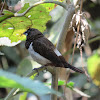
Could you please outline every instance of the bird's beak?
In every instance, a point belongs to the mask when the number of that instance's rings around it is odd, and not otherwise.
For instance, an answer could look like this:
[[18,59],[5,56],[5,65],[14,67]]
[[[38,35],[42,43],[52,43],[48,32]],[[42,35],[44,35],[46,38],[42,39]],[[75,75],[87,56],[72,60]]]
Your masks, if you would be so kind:
[[22,33],[27,36],[29,34],[26,32]]

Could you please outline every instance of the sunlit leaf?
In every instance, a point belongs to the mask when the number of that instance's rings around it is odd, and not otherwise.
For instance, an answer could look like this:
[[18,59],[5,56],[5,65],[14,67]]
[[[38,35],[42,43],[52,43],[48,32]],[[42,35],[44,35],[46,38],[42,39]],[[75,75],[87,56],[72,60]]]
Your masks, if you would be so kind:
[[[49,12],[52,10],[58,5],[53,3],[44,3],[44,4],[39,4],[46,8],[47,11]],[[34,4],[40,1],[41,1],[41,0],[25,0],[23,1],[23,0],[20,1],[22,2],[22,5],[26,4],[26,3],[29,3],[30,6],[32,6]],[[59,1],[59,2],[63,2],[64,0],[53,0],[53,1]],[[42,0],[42,1],[46,1],[46,0]],[[52,1],[52,0],[51,0]]]
[[[25,15],[26,16],[16,17],[12,17],[1,23],[0,24],[1,28],[0,26],[0,37],[1,41],[3,38],[3,40],[4,41],[0,42],[0,45],[4,45],[11,46],[15,45],[22,41],[26,39],[26,37],[27,36],[23,35],[23,31],[24,33],[29,27],[38,29],[39,31],[44,32],[44,31],[46,28],[46,23],[49,22],[47,21],[51,19],[51,17],[45,8],[46,7],[41,6],[43,5],[39,5],[35,7],[34,7],[28,11]],[[29,4],[25,4],[24,7],[17,13],[21,13],[25,11],[26,11],[26,10],[29,6]],[[6,36],[6,40],[5,38]]]
[[100,87],[100,76],[99,78],[100,74],[100,55],[97,53],[92,56],[88,58],[88,71],[93,80],[93,81],[96,85]]
[[3,10],[2,14],[3,12],[3,15],[0,15],[0,22],[1,22],[6,19],[11,17],[14,16],[14,13],[11,12],[7,10]]
[[70,82],[66,84],[66,86],[72,89],[74,88],[74,82]]
[[26,100],[27,98],[27,94],[29,93],[25,92],[24,93],[20,95],[19,100]]

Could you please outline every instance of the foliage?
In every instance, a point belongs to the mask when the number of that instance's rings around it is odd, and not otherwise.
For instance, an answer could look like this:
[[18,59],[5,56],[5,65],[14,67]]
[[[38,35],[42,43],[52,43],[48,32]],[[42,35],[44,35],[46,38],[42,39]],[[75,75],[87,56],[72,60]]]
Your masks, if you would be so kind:
[[[20,15],[24,12],[30,7],[36,3],[41,0],[22,0],[20,1],[24,1],[23,6],[20,11],[19,11],[15,13],[7,10],[3,10],[2,15],[0,15],[0,47],[1,45],[0,49],[0,68],[6,69],[5,68],[5,66],[9,66],[8,67],[7,71],[11,71],[22,76],[25,76],[35,67],[41,66],[35,63],[32,59],[29,59],[29,57],[25,58],[28,54],[23,45],[24,43],[20,41],[24,41],[26,38],[23,34],[23,32],[27,30],[30,27],[36,28],[38,29],[47,36],[49,36],[49,38],[52,42],[56,44],[58,39],[59,33],[61,30],[63,26],[64,20],[66,16],[62,16],[64,11],[63,9],[61,14],[61,11],[60,13],[61,8],[56,6],[58,5],[52,3],[48,3],[37,5],[30,9],[25,15],[21,16],[17,16],[18,14]],[[18,92],[19,96],[19,100],[25,100],[30,92],[34,94],[41,95],[47,94],[47,92],[52,93],[53,93],[57,95],[60,93],[58,93],[52,89],[50,89],[46,86],[44,86],[49,84],[47,84],[48,80],[51,87],[51,76],[45,78],[43,72],[39,73],[39,77],[36,77],[38,80],[47,81],[44,83],[39,82],[41,81],[36,81],[35,79],[35,74],[30,77],[30,79],[13,74],[9,72],[9,73],[2,70],[0,70],[0,87],[2,88],[6,88],[8,92],[9,91],[9,87],[12,88],[20,88],[20,91]],[[69,81],[66,85],[65,81],[58,81],[58,86],[60,86],[64,85],[72,91],[78,95],[77,98],[81,96],[82,96],[82,100],[85,97],[90,97],[91,94],[91,99],[94,95],[96,97],[97,94],[99,94],[99,88],[95,86],[92,82],[87,82],[86,77],[87,76],[79,74],[73,73],[72,72]],[[84,49],[83,57],[85,68],[87,64],[88,63],[88,71],[93,81],[96,85],[100,87],[100,77],[99,79],[100,73],[99,75],[100,67],[100,56],[97,52],[92,56],[88,58],[86,51]],[[95,36],[99,35],[100,27],[99,23],[100,19],[92,20],[89,19],[88,21],[91,28],[92,33],[91,37],[94,38],[95,42],[95,37],[92,37],[92,35]],[[77,50],[74,56],[75,57],[75,63],[72,64],[80,67],[82,63],[81,63],[80,59],[81,59],[79,54]],[[92,44],[93,47],[90,46],[90,48],[93,48],[92,53],[95,51],[93,50],[99,48],[94,48],[98,45],[97,41],[96,44]],[[46,30],[46,25],[48,21],[49,21],[52,20],[48,29]],[[9,46],[16,46],[12,48],[6,47],[5,47],[2,45]],[[52,17],[56,19],[55,21],[51,19]],[[22,95],[19,94],[21,91],[21,94],[23,90],[24,91]],[[87,5],[86,5],[89,9],[91,7]],[[45,30],[49,34],[45,34]],[[54,0],[57,1],[64,1],[62,0]],[[73,96],[74,99],[76,99],[76,96]],[[70,0],[74,2],[76,0]],[[39,92],[42,91],[42,94]],[[87,10],[85,11],[89,13]],[[88,62],[86,62],[87,58]],[[74,87],[78,87],[78,89],[76,88]],[[53,8],[58,7],[55,9]],[[56,17],[61,16],[58,18]],[[58,13],[55,12],[59,11],[58,12]],[[92,15],[95,16],[95,15],[96,14]],[[88,0],[86,1],[89,2]],[[57,9],[59,8],[60,10]],[[63,50],[65,49],[64,47]],[[33,79],[35,80],[30,80]]]
[[88,58],[88,71],[90,74],[93,80],[93,81],[96,85],[100,87],[100,76],[99,78],[100,72],[100,56],[97,51],[95,54]]
[[62,96],[60,95],[62,94],[58,93],[52,89],[51,89],[47,87],[42,83],[38,81],[33,81],[28,78],[24,77],[21,77],[17,75],[11,74],[13,73],[6,72],[2,70],[0,70],[0,87],[2,87],[3,89],[3,87],[18,88],[22,91],[31,92],[36,94],[40,96],[40,95],[44,95],[50,93],[57,94],[55,95]]
[[[49,19],[50,21],[51,17],[49,16],[49,12],[41,5],[37,5],[39,6],[34,7],[27,13],[23,16],[19,17],[14,17],[14,16],[9,19],[6,18],[8,18],[13,15],[14,15],[13,13],[9,13],[9,17],[8,14],[9,11],[3,11],[3,13],[4,13],[6,14],[1,17],[0,21],[4,21],[2,22],[0,24],[1,27],[0,28],[1,33],[0,31],[0,37],[1,37],[0,39],[2,39],[2,37],[8,37],[11,41],[11,43],[14,42],[22,41],[25,40],[26,36],[25,38],[25,35],[23,35],[23,31],[24,33],[26,29],[27,30],[30,27],[39,29],[42,33],[46,28],[46,26],[45,26]],[[17,13],[21,13],[24,12],[27,8],[28,10],[29,5],[30,4],[25,4],[24,7]],[[7,45],[7,43],[3,42],[4,43],[0,44],[1,45]],[[2,20],[6,19],[5,21]],[[7,12],[7,15],[6,13],[4,12]],[[3,39],[5,42],[4,38]]]

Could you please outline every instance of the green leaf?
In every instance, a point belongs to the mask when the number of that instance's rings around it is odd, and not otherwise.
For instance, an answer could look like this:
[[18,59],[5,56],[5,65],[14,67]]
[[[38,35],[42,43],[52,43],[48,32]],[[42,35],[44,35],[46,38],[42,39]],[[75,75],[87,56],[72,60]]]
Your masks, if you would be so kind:
[[[0,45],[4,45],[11,46],[15,45],[26,39],[26,36],[22,34],[29,28],[29,27],[38,29],[39,30],[43,33],[46,28],[46,24],[51,18],[51,17],[45,8],[46,7],[41,6],[43,5],[37,5],[39,6],[34,7],[28,11],[25,15],[26,16],[18,17],[12,17],[1,23],[0,24],[1,28],[0,26],[0,38],[1,36],[0,40],[4,40],[0,43]],[[29,5],[28,3],[24,5],[24,7],[17,13],[21,13],[27,10],[25,9],[28,9]]]
[[12,24],[14,27],[14,32],[13,33],[9,38],[12,42],[16,42],[20,40],[25,40],[26,36],[22,33],[25,32],[27,28],[31,26],[32,24],[30,20],[24,16],[22,17],[12,17],[11,19],[7,19],[8,22],[12,23]]
[[[44,32],[44,31],[46,28],[46,23],[51,19],[51,15],[50,17],[49,12],[45,9],[46,8],[41,5],[37,5],[39,6],[34,7],[30,10],[29,10],[28,14],[27,12],[25,16],[31,20],[32,22],[32,24],[31,28],[35,28],[42,32]],[[28,6],[28,4],[25,4],[22,10],[18,12],[19,14],[19,12],[23,12],[23,10],[25,10]],[[24,7],[25,7],[25,8],[24,9]]]
[[10,37],[12,34],[14,30],[13,29],[13,25],[6,21],[4,21],[0,23],[0,37]]
[[20,76],[24,76],[28,74],[28,72],[29,74],[32,69],[40,67],[41,65],[34,61],[33,60],[31,57],[26,57],[26,58],[22,60],[18,66],[17,70],[17,74],[22,75]]
[[2,14],[3,12],[3,15],[0,15],[0,22],[1,22],[6,19],[11,17],[14,16],[14,13],[11,12],[7,10],[3,10]]
[[100,87],[100,76],[99,78],[100,74],[100,55],[96,52],[94,55],[88,58],[88,63],[87,61],[88,65],[88,71],[93,80],[93,81],[96,85]]
[[[0,42],[0,45],[9,45],[7,46],[11,45],[11,42],[18,42],[19,41],[20,43],[21,40],[25,40],[26,36],[22,33],[26,31],[26,27],[27,28],[33,24],[31,22],[28,18],[24,17],[13,17],[9,19],[8,19],[5,21],[1,23],[0,24],[1,28],[0,26],[0,38],[1,36],[0,40],[4,39],[3,40],[1,44]],[[10,42],[5,42],[8,40]]]
[[40,95],[44,95],[50,93],[57,94],[55,95],[61,96],[61,94],[55,91],[54,90],[47,87],[41,82],[39,81],[34,81],[30,79],[25,77],[21,77],[17,75],[13,74],[12,73],[1,70],[0,71],[0,87],[3,88],[7,87],[14,88],[18,88],[22,90],[22,91],[35,93],[36,94],[40,96]]
[[74,82],[70,82],[65,85],[71,89],[75,88],[74,87]]
[[[50,3],[46,3],[42,4],[39,4],[46,8],[47,11],[49,12],[54,9],[57,5],[58,4]],[[29,3],[30,7],[31,6],[36,3],[40,1],[41,0],[23,0],[25,1],[21,1],[23,5],[27,3]],[[52,0],[55,1],[63,2],[65,0]],[[43,0],[45,1],[47,0]]]
[[25,92],[24,93],[20,95],[19,100],[26,100],[27,98],[27,94],[29,93]]
[[65,81],[64,80],[60,80],[59,82],[58,80],[58,86],[65,85]]
[[[69,89],[73,89],[74,85],[74,82],[70,82],[66,84],[66,87],[71,88]],[[65,80],[61,80],[59,81],[58,82],[58,86],[65,85],[66,81],[65,83]],[[46,85],[51,85],[51,83],[46,83]]]

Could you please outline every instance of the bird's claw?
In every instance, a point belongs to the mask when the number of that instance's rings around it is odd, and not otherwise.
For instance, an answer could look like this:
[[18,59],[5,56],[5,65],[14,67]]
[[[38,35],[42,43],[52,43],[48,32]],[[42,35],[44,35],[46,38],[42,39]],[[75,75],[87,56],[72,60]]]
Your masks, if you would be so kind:
[[39,73],[38,68],[34,68],[33,70],[35,70],[37,72],[36,77],[40,76],[39,75]]
[[45,68],[42,72],[46,73],[47,71],[47,67],[45,67]]

